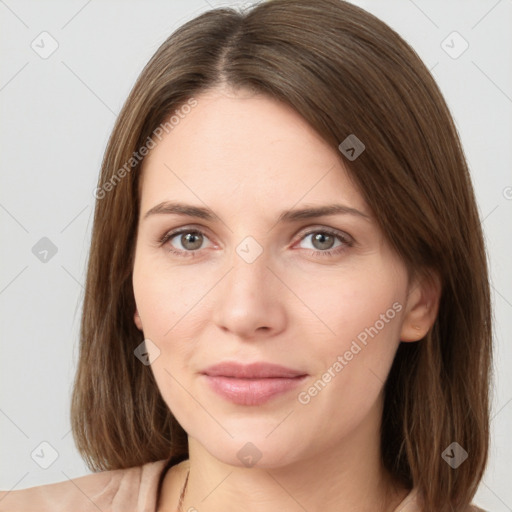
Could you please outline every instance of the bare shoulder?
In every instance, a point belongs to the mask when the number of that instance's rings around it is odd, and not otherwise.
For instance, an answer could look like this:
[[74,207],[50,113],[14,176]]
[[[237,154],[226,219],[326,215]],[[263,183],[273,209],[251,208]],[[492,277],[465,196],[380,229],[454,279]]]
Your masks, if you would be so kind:
[[149,493],[155,489],[165,461],[159,461],[131,468],[100,472],[52,484],[43,485],[20,490],[6,491],[0,491],[0,512],[31,512],[35,510],[39,512],[85,512],[101,510],[105,512],[110,511],[115,496],[116,503],[137,504],[142,490],[148,493],[148,499],[152,498]]

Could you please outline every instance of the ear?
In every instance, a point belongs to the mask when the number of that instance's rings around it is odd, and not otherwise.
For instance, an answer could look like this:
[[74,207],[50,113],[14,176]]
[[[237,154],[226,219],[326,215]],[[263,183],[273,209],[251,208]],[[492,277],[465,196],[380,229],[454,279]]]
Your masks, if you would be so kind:
[[409,293],[406,302],[406,306],[403,320],[400,340],[406,342],[417,341],[425,337],[428,332],[433,325],[436,319],[438,311],[442,288],[441,281],[438,275],[434,273],[430,273],[427,275],[415,278],[410,284]]
[[141,319],[138,312],[137,308],[135,309],[134,318],[134,322],[138,329],[141,331],[143,330],[142,325]]

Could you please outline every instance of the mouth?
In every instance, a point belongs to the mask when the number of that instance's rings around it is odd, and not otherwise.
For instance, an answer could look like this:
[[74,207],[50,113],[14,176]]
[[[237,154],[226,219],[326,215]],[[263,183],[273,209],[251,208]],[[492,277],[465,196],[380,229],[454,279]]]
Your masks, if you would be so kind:
[[270,363],[253,363],[248,365],[232,362],[225,362],[211,367],[201,372],[210,388],[224,399],[238,405],[254,406],[263,404],[276,397],[292,390],[305,380],[307,376],[305,372]]

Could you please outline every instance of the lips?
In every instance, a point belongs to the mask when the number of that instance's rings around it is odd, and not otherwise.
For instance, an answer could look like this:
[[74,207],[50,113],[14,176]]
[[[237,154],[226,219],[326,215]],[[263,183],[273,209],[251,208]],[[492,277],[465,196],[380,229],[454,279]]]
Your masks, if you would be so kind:
[[225,362],[207,368],[202,374],[205,378],[210,388],[224,399],[238,405],[252,406],[264,404],[276,396],[284,394],[294,389],[306,378],[307,374],[301,371],[270,363],[254,363],[246,365],[233,362]]
[[241,379],[255,379],[278,378],[293,378],[306,375],[303,371],[293,369],[271,363],[258,362],[246,365],[234,362],[224,362],[207,368],[203,373],[209,376],[214,377],[220,376],[223,377],[229,377]]

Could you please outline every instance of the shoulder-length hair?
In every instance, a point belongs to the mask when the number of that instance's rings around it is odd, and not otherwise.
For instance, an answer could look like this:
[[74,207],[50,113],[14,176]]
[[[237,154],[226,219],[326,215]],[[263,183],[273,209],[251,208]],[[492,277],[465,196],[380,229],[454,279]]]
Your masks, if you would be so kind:
[[[487,462],[489,429],[489,385],[492,335],[488,271],[482,231],[465,156],[449,110],[433,78],[414,50],[393,30],[366,11],[340,0],[271,0],[243,13],[230,9],[217,9],[204,13],[179,28],[159,48],[140,75],[120,113],[107,146],[96,192],[96,205],[81,324],[79,361],[72,399],[72,429],[78,449],[92,470],[124,468],[166,458],[177,461],[188,457],[187,436],[162,399],[150,369],[134,357],[134,349],[143,341],[133,319],[135,307],[132,274],[139,206],[140,170],[148,147],[163,128],[169,130],[199,94],[220,85],[243,88],[275,98],[294,108],[335,150],[352,133],[367,146],[358,159],[343,162],[372,211],[384,235],[408,267],[418,273],[435,272],[443,283],[438,316],[430,332],[418,343],[401,343],[385,386],[385,400],[381,431],[381,448],[384,465],[404,486],[418,488],[426,511],[463,510],[475,493]],[[443,451],[456,441],[470,456],[455,470],[442,457]]]

